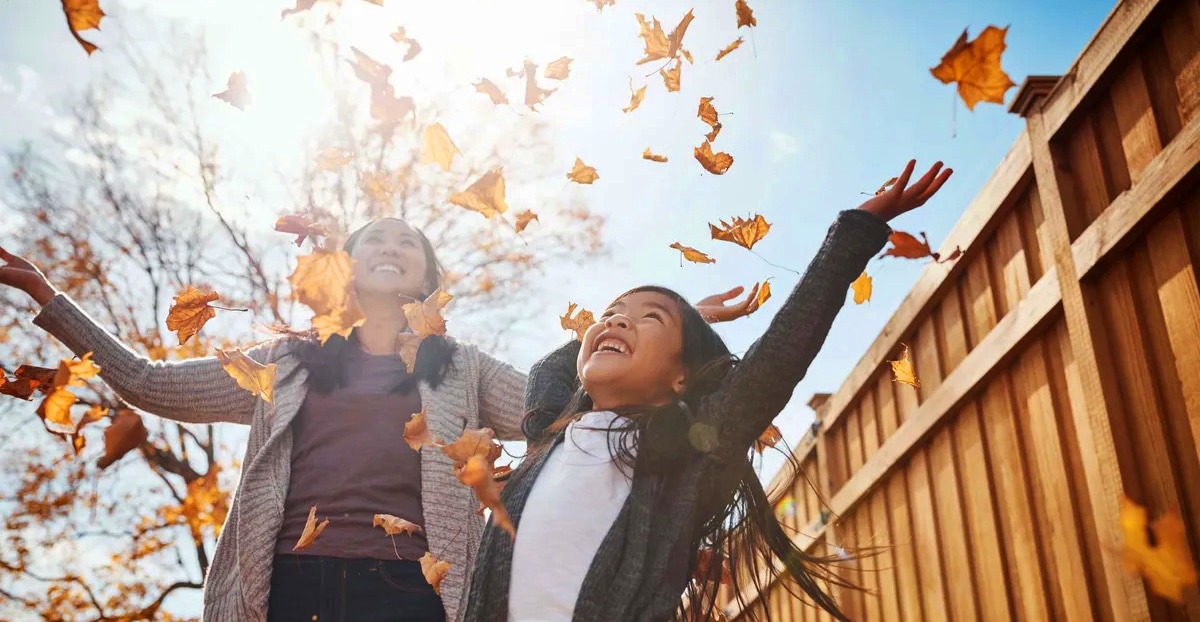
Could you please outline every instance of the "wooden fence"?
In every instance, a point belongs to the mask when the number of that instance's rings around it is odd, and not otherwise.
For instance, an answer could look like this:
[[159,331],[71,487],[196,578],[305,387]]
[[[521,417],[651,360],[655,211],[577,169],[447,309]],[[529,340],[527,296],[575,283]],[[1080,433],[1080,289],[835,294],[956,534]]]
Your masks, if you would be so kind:
[[[1200,0],[1122,0],[1065,76],[1028,78],[1009,110],[1027,119],[1026,129],[944,242],[942,252],[961,246],[966,252],[956,263],[931,264],[836,394],[813,397],[818,423],[795,450],[806,476],[784,471],[770,486],[794,500],[796,543],[814,553],[883,545],[883,552],[846,567],[844,575],[871,593],[838,590],[839,599],[854,620],[1200,620],[1200,592],[1193,586],[1182,606],[1156,596],[1122,566],[1117,502],[1123,493],[1155,516],[1170,509],[1184,517],[1191,557],[1200,563],[1200,210]],[[774,620],[825,620],[830,617],[769,584],[767,606]],[[894,382],[888,359],[898,358],[906,343],[921,383],[919,390]],[[747,617],[727,586],[722,596],[730,620]],[[749,607],[764,606],[754,586],[740,587]]]

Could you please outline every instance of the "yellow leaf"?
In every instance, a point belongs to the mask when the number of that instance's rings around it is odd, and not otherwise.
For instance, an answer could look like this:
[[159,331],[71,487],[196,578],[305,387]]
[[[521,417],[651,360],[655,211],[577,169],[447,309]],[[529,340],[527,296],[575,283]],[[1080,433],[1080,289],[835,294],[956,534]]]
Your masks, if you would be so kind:
[[706,136],[706,140],[710,143],[714,141],[723,126],[718,120],[718,114],[711,102],[715,98],[711,97],[701,97],[697,115],[702,121],[710,126],[711,130]]
[[77,397],[65,388],[56,388],[50,394],[46,396],[37,410],[37,414],[48,424],[52,424],[57,432],[73,432],[75,428],[71,418],[70,409],[77,401]]
[[667,156],[653,154],[649,148],[646,148],[642,155],[642,158],[651,161],[663,163],[668,161]]
[[721,50],[718,53],[715,60],[720,61],[724,57],[739,47],[743,42],[743,37],[738,37],[737,39]]
[[[67,359],[61,360],[56,370],[52,384],[54,388],[58,388],[70,386],[75,387],[85,387],[85,381],[100,374],[101,368],[92,361],[92,352],[87,352],[79,360]],[[22,372],[19,367],[18,373]]]
[[353,161],[355,155],[352,151],[335,147],[329,147],[318,153],[317,160],[318,167],[324,170],[333,171]]
[[691,53],[688,50],[680,48],[680,53],[690,64],[694,64],[694,59]]
[[101,20],[105,15],[99,6],[99,0],[62,0],[61,4],[67,19],[70,32],[89,56],[99,47],[81,38],[79,31],[99,28]]
[[595,168],[585,165],[581,159],[577,157],[572,169],[567,175],[568,179],[580,184],[591,184],[600,177]]
[[675,66],[669,70],[660,68],[659,73],[663,79],[666,89],[670,92],[675,92],[680,90],[681,82],[681,70],[682,60],[677,60]]
[[420,345],[424,338],[424,336],[408,333],[402,333],[397,338],[397,351],[402,360],[406,363],[407,371],[410,374],[414,373]]
[[300,537],[293,549],[295,551],[301,550],[311,545],[329,523],[328,517],[318,525],[316,515],[317,505],[312,506],[304,528]]
[[501,168],[490,170],[465,190],[451,196],[448,201],[453,204],[481,213],[484,217],[489,218],[497,214],[504,213],[508,208],[505,198],[505,185]]
[[384,203],[388,203],[392,200],[392,196],[398,188],[398,180],[392,175],[383,171],[368,172],[360,173],[359,185],[365,194],[373,199]]
[[754,17],[752,11],[745,0],[736,0],[735,7],[737,18],[737,24],[738,28],[746,26],[753,27],[757,25],[757,21]]
[[670,244],[670,248],[681,251],[683,258],[696,263],[715,263],[715,259],[711,258],[704,253],[690,247],[683,246],[678,242]]
[[1124,538],[1123,558],[1127,571],[1141,573],[1152,592],[1179,605],[1185,604],[1183,593],[1184,588],[1197,584],[1197,572],[1188,549],[1186,527],[1178,514],[1173,512],[1162,515],[1149,526],[1146,509],[1121,496],[1119,524]]
[[570,70],[569,65],[574,59],[564,56],[548,64],[544,72],[545,79],[564,80],[568,78]]
[[243,72],[239,71],[231,74],[227,82],[226,90],[213,95],[213,97],[222,100],[239,109],[244,111],[246,107],[251,103],[252,99],[248,89],[246,78]]
[[732,223],[727,223],[723,220],[720,221],[721,228],[709,223],[711,239],[731,242],[749,250],[769,232],[771,225],[760,215],[756,214],[753,218],[749,219],[738,217],[732,217]]
[[598,12],[602,11],[605,6],[615,6],[615,0],[587,0],[594,4],[597,8]]
[[403,305],[402,309],[407,319],[409,328],[414,334],[423,337],[431,335],[446,335],[446,321],[441,315],[442,310],[454,297],[439,288],[421,302],[414,302]]
[[516,215],[515,229],[518,233],[523,232],[526,227],[534,220],[538,220],[538,215],[529,210],[525,210]]
[[665,34],[658,19],[652,18],[652,23],[647,23],[643,14],[635,14],[640,26],[639,36],[643,38],[645,57],[636,63],[639,65],[657,60],[672,58],[678,53],[686,30],[694,18],[693,11],[689,10],[676,27],[669,35]]
[[768,280],[763,282],[756,299],[757,305],[759,307],[771,297],[771,289]]
[[509,533],[511,537],[515,538],[516,534],[515,528],[507,511],[501,500],[499,488],[493,476],[493,467],[483,456],[475,455],[469,458],[464,466],[457,474],[460,481],[472,489],[480,502],[492,512],[491,520],[493,524]]
[[638,108],[644,99],[645,94],[647,87],[644,86],[634,92],[632,85],[632,81],[630,81],[631,102],[629,106],[623,109],[624,113],[628,113]]
[[440,583],[450,568],[450,563],[445,561],[440,561],[430,553],[426,552],[419,560],[423,574],[427,581],[433,588],[436,594],[440,594]]
[[495,105],[505,105],[509,103],[507,98],[496,84],[487,79],[481,79],[480,82],[473,84],[477,92],[482,93],[487,95]]
[[904,344],[900,344],[905,348],[902,357],[898,360],[890,360],[894,375],[894,381],[910,385],[915,388],[919,388],[920,384],[919,380],[915,375],[912,363],[908,356],[908,347]]
[[216,314],[215,309],[208,304],[217,301],[220,296],[215,292],[201,292],[191,285],[185,290],[175,297],[166,319],[167,330],[176,331],[181,345],[197,334],[208,321],[214,318]]
[[422,163],[436,162],[445,172],[450,169],[455,154],[461,153],[444,128],[439,122],[425,128],[423,135],[423,142],[421,158]]
[[407,520],[392,515],[384,514],[375,514],[373,518],[373,527],[378,527],[382,526],[387,535],[397,535],[405,533],[410,536],[416,531],[423,531],[420,526]]
[[364,324],[365,316],[352,295],[344,305],[327,314],[313,316],[312,321],[312,326],[317,332],[319,341],[322,345],[331,337],[336,334],[344,338],[348,338],[353,329]]
[[223,368],[237,383],[241,387],[268,402],[273,401],[273,395],[276,372],[276,363],[262,365],[252,359],[239,350],[224,351],[217,348],[216,355]]
[[295,270],[289,277],[295,299],[310,308],[316,315],[326,315],[344,306],[349,297],[352,275],[352,260],[347,252],[341,250],[331,251],[315,249],[311,254],[300,256]]
[[432,434],[428,428],[426,415],[423,408],[422,411],[412,415],[410,421],[405,423],[404,439],[414,451],[419,451],[422,446],[426,444],[432,444],[434,441]]
[[854,295],[854,303],[859,304],[870,301],[873,287],[872,278],[864,271],[851,285]]
[[702,145],[694,149],[694,154],[697,161],[707,170],[711,173],[717,175],[722,175],[730,168],[734,161],[733,157],[727,153],[721,152],[713,153],[710,142],[706,140]]
[[948,52],[943,56],[939,65],[930,69],[933,76],[945,84],[956,83],[959,95],[970,111],[981,101],[1004,104],[1005,92],[1016,85],[1001,68],[1001,56],[1006,47],[1005,39],[1008,27],[1002,29],[989,25],[971,42],[967,43],[967,28]]
[[561,327],[565,330],[575,330],[578,340],[582,340],[587,329],[597,322],[596,321],[592,312],[581,308],[577,314],[573,316],[577,307],[577,303],[569,303],[567,312],[560,319]]

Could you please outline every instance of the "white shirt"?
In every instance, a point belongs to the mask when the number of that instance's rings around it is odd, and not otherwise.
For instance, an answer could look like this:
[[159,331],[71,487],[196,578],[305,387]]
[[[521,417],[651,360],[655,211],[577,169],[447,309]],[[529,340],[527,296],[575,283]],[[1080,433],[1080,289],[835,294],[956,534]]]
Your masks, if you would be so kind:
[[581,587],[595,555],[630,493],[632,484],[627,468],[613,460],[619,436],[606,431],[619,416],[610,412],[591,412],[568,425],[565,440],[551,452],[527,498],[514,544],[509,599],[509,622],[570,622]]

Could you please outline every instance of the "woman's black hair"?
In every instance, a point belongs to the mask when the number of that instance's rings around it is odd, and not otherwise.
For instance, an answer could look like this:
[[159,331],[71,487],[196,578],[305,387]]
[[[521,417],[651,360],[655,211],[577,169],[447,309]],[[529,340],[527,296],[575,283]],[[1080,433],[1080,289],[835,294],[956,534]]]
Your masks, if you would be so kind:
[[[326,394],[346,385],[352,369],[349,360],[360,347],[356,330],[347,338],[335,334],[321,344],[312,333],[303,338],[297,351],[303,368],[308,372],[307,383],[308,388],[320,394]],[[413,374],[400,374],[389,392],[404,393],[414,390],[423,379],[436,389],[444,379],[451,367],[455,345],[444,336],[432,335],[424,338],[419,346],[416,363]],[[426,236],[418,229],[409,225],[419,239],[426,261],[425,283],[428,290],[422,296],[427,296],[443,284],[445,271],[437,258],[434,248]],[[381,220],[405,221],[395,218],[377,218],[368,222],[354,231],[343,244],[343,250],[350,254],[369,227]]]
[[[677,610],[676,619],[700,622],[720,618],[717,600],[723,572],[728,572],[734,586],[756,586],[761,594],[781,575],[789,579],[781,582],[793,597],[810,601],[840,620],[848,620],[826,588],[831,585],[856,589],[829,569],[843,559],[809,554],[795,545],[780,521],[752,465],[749,451],[740,464],[711,469],[704,476],[687,568],[693,577],[684,591],[688,605]],[[606,430],[619,436],[613,450],[613,458],[626,472],[673,477],[702,456],[712,440],[703,438],[706,426],[694,426],[703,399],[714,393],[738,361],[718,334],[692,305],[676,292],[659,286],[642,286],[622,294],[618,300],[636,292],[654,292],[676,301],[683,339],[681,358],[686,372],[685,389],[675,403],[659,406],[631,406],[612,409],[624,417]],[[532,455],[551,450],[558,433],[581,415],[594,409],[590,398],[580,386],[561,414],[543,411],[529,413],[523,425]],[[772,619],[765,600],[760,598],[745,613],[751,620]],[[804,471],[789,451],[785,453],[796,474]],[[734,589],[737,601],[745,606],[741,589]],[[776,559],[785,562],[782,574],[773,564]],[[701,556],[715,561],[701,565]]]

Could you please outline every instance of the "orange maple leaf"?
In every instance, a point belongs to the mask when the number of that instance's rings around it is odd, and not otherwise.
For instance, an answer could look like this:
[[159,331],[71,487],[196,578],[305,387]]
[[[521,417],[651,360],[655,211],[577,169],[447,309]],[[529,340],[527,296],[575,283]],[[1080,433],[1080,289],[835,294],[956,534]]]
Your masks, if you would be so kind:
[[710,143],[714,141],[723,126],[718,120],[718,114],[714,106],[712,105],[713,97],[701,97],[697,115],[702,121],[710,126],[711,130],[706,136],[706,140]]
[[854,294],[854,302],[857,304],[862,304],[869,301],[871,297],[873,288],[872,278],[865,271],[851,284],[851,288]]
[[437,163],[445,171],[449,171],[455,154],[461,153],[443,126],[439,123],[435,123],[425,128],[422,138],[422,144],[421,163]]
[[301,550],[311,545],[329,523],[328,517],[318,525],[316,515],[317,505],[312,506],[304,528],[301,535],[293,549],[295,551]]
[[410,330],[418,336],[441,335],[446,335],[446,320],[440,315],[445,306],[454,298],[440,288],[427,297],[424,301],[407,303],[401,307],[407,319]]
[[756,302],[756,306],[759,307],[771,297],[771,288],[769,284],[769,278],[763,282],[758,292]]
[[375,514],[373,517],[373,527],[378,527],[382,526],[386,535],[393,536],[405,533],[412,537],[413,532],[423,531],[422,527],[407,520],[388,514]]
[[528,60],[524,60],[524,71],[526,83],[525,105],[531,110],[536,111],[536,105],[542,102],[550,95],[556,91],[556,89],[544,89],[538,86],[536,82],[536,73],[537,65]]
[[77,397],[71,392],[65,388],[60,387],[52,390],[43,400],[37,409],[36,413],[43,421],[47,425],[47,429],[59,433],[71,432],[74,428],[69,409],[77,403]]
[[457,474],[460,481],[472,489],[480,502],[492,512],[491,520],[497,526],[510,534],[510,537],[515,538],[516,534],[515,528],[507,511],[501,500],[499,486],[495,480],[491,464],[479,455],[474,455],[469,458],[464,466]]
[[730,168],[734,161],[733,157],[729,154],[724,152],[718,152],[714,153],[711,147],[711,143],[707,139],[702,145],[694,149],[694,155],[697,161],[709,172],[716,175],[722,175]]
[[332,335],[339,335],[344,338],[348,338],[353,329],[364,324],[366,318],[358,304],[355,296],[351,295],[343,305],[327,314],[314,316],[311,321],[313,329],[316,330],[319,341],[323,345]]
[[779,428],[772,423],[760,436],[755,442],[754,447],[755,451],[761,455],[766,448],[771,447],[775,447],[778,442],[782,440],[782,434]]
[[933,76],[945,84],[956,83],[959,95],[970,111],[981,101],[1004,104],[1005,92],[1016,85],[1001,67],[1001,56],[1006,47],[1005,39],[1008,27],[1001,29],[990,24],[971,42],[967,43],[968,29],[964,30],[950,50],[943,56],[939,65],[930,69]]
[[640,26],[639,36],[644,40],[645,57],[636,63],[639,65],[656,60],[674,58],[678,52],[684,36],[689,25],[694,18],[693,11],[689,10],[676,27],[669,35],[665,34],[659,21],[652,17],[652,23],[647,23],[643,14],[635,14]]
[[223,368],[237,383],[241,387],[268,402],[272,402],[276,373],[276,363],[262,365],[239,350],[224,351],[217,348],[216,355]]
[[1141,573],[1152,592],[1177,604],[1184,605],[1183,588],[1197,584],[1197,572],[1188,549],[1186,527],[1177,513],[1173,512],[1162,515],[1149,524],[1146,509],[1123,496],[1120,500],[1120,514],[1119,521],[1124,540],[1123,559],[1127,571]]
[[454,461],[456,472],[464,467],[470,458],[476,456],[486,459],[489,465],[502,455],[502,446],[494,440],[494,432],[489,428],[482,428],[478,429],[465,429],[460,437],[453,442],[440,447],[443,453]]
[[678,242],[674,242],[669,247],[682,253],[682,259],[697,263],[715,263],[716,260],[701,252],[693,248],[684,246]]
[[181,345],[193,336],[197,334],[208,321],[215,318],[216,312],[209,304],[218,300],[220,296],[215,292],[203,292],[190,285],[185,290],[175,297],[166,319],[167,330],[176,331]]
[[721,50],[718,53],[715,60],[718,61],[733,51],[739,48],[743,41],[743,37],[738,37],[737,39]]
[[900,231],[893,231],[889,236],[889,242],[893,245],[886,249],[879,257],[893,256],[900,258],[915,259],[930,257],[936,262],[943,263],[954,260],[961,256],[962,250],[958,247],[943,259],[939,253],[932,251],[927,238],[924,232],[919,232],[921,240],[908,233]]
[[509,103],[508,99],[496,84],[485,78],[473,84],[477,92],[487,95],[495,105],[504,105]]
[[79,360],[69,359],[61,360],[51,383],[54,388],[70,387],[85,387],[85,381],[99,375],[101,368],[93,362],[92,357],[93,353],[87,352]]
[[278,232],[298,235],[295,243],[298,248],[309,237],[320,237],[330,235],[329,229],[325,225],[315,221],[308,216],[299,214],[281,216],[276,222],[274,228]]
[[505,198],[505,184],[501,168],[497,168],[486,173],[465,190],[453,195],[447,200],[451,203],[481,213],[484,217],[489,218],[497,214],[504,213],[508,208]]
[[99,0],[62,0],[61,4],[68,23],[69,29],[72,35],[89,56],[99,47],[83,39],[80,35],[80,31],[99,28],[101,20],[105,15],[99,6]]
[[674,67],[670,69],[660,69],[658,74],[663,78],[666,89],[670,92],[675,92],[680,90],[681,84],[681,74],[682,60],[677,59]]
[[140,416],[133,411],[121,409],[113,418],[109,426],[104,433],[105,450],[103,456],[97,461],[97,466],[102,470],[121,459],[125,455],[137,448],[148,439],[148,431],[145,427]]
[[745,26],[754,27],[757,25],[757,21],[752,11],[745,0],[736,0],[735,7],[738,29]]
[[534,220],[538,220],[538,215],[529,210],[525,210],[516,215],[516,221],[514,227],[518,233],[523,232],[528,225]]
[[296,268],[288,279],[292,287],[293,297],[302,304],[308,306],[316,315],[325,315],[331,313],[344,306],[349,298],[352,275],[353,262],[348,253],[342,250],[328,251],[321,249],[314,249],[313,253],[298,257]]
[[423,408],[422,411],[413,414],[409,422],[406,422],[405,426],[404,439],[414,451],[419,451],[423,445],[430,444],[434,444],[434,439],[431,432],[428,427],[426,415]]
[[646,148],[642,154],[642,158],[646,160],[662,163],[667,162],[668,160],[667,156],[653,154],[649,148]]
[[727,223],[723,220],[720,221],[721,228],[709,223],[711,239],[731,242],[749,250],[769,232],[771,225],[765,221],[763,216],[757,214],[749,219],[738,217],[732,217],[732,223]]
[[440,594],[440,583],[451,567],[449,562],[439,560],[427,551],[419,560],[423,574],[427,581],[433,588],[436,594]]
[[569,66],[573,59],[569,57],[564,56],[548,64],[545,69],[543,74],[546,79],[564,80],[569,77],[570,68]]
[[247,106],[253,101],[249,91],[245,75],[243,71],[238,71],[231,74],[227,81],[226,90],[215,94],[212,97],[222,100],[239,109],[244,111]]
[[908,357],[908,348],[906,344],[901,344],[904,349],[901,358],[897,360],[890,360],[894,375],[894,381],[909,385],[915,388],[919,388],[920,384],[919,379],[916,377],[912,362]]
[[600,177],[595,168],[590,166],[585,165],[581,159],[577,157],[571,171],[567,174],[567,178],[572,181],[581,184],[591,184]]
[[565,330],[575,330],[578,340],[582,340],[587,329],[597,322],[591,311],[580,308],[577,314],[575,312],[578,304],[570,302],[566,314],[560,317],[560,325]]
[[644,86],[635,91],[632,86],[632,80],[630,80],[631,104],[622,110],[626,113],[628,113],[638,108],[644,99],[647,86]]
[[417,56],[422,50],[422,48],[418,41],[412,38],[408,37],[404,27],[397,27],[397,30],[391,34],[391,38],[398,44],[406,44],[408,48],[401,62],[406,62],[411,60]]
[[359,188],[369,197],[380,202],[389,203],[399,186],[399,180],[391,174],[384,171],[368,171],[359,173]]

